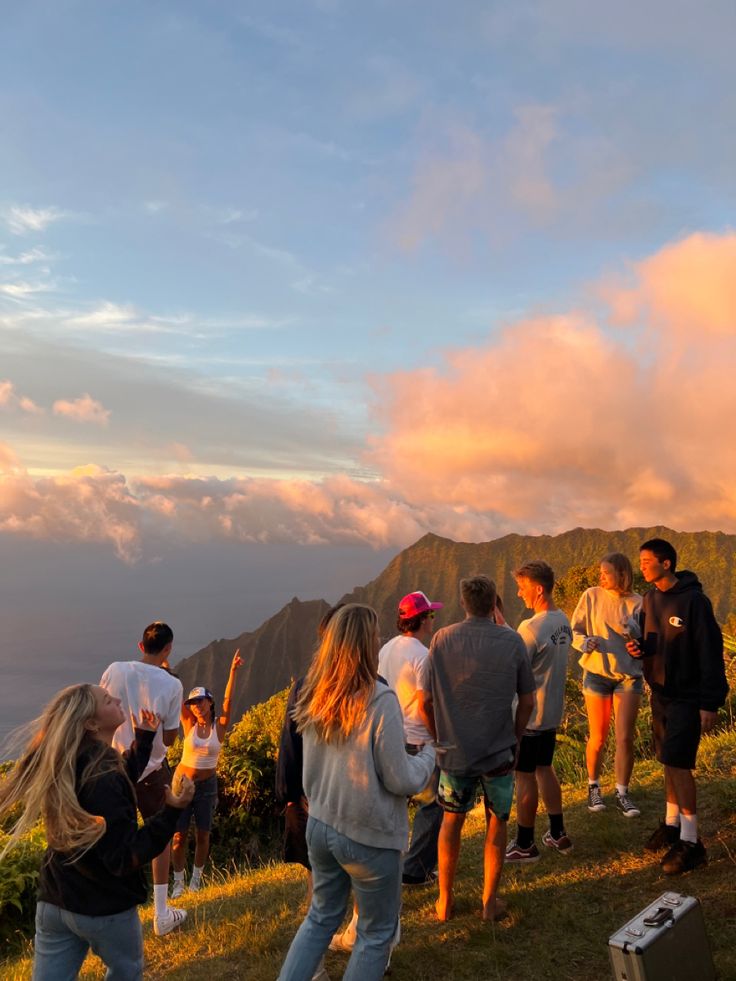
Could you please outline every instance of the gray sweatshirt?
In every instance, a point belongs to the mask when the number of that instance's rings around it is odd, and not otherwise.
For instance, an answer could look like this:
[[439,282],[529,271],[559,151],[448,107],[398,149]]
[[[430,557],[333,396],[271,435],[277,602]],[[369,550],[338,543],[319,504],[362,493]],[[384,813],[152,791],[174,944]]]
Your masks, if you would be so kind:
[[303,732],[304,754],[303,782],[310,815],[357,842],[374,847],[405,850],[408,844],[407,797],[425,788],[434,769],[435,750],[427,744],[413,757],[405,752],[402,714],[396,694],[381,681],[377,681],[364,721],[345,742],[334,744],[318,740],[313,726],[307,726]]
[[583,593],[572,616],[573,646],[582,652],[586,637],[595,637],[599,643],[597,649],[581,655],[578,663],[586,670],[617,682],[628,677],[639,677],[643,674],[641,660],[632,658],[626,649],[626,640],[623,634],[625,630],[637,636],[639,632],[637,622],[642,602],[641,595],[634,593],[623,596],[601,587],[591,587]]

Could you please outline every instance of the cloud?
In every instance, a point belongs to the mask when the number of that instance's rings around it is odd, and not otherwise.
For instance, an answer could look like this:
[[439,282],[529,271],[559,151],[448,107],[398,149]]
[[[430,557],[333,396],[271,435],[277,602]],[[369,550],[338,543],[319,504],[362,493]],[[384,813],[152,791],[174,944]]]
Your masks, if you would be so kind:
[[27,265],[38,262],[50,262],[55,260],[56,256],[43,250],[42,248],[35,247],[24,252],[17,256],[8,256],[0,254],[0,266],[5,265]]
[[398,494],[418,505],[444,502],[502,516],[519,528],[553,532],[583,524],[607,527],[664,523],[680,528],[736,529],[736,449],[727,429],[736,413],[736,390],[731,379],[736,356],[736,235],[692,235],[633,265],[627,285],[605,284],[606,314],[602,319],[582,312],[520,320],[478,347],[447,350],[445,368],[399,372],[375,382],[383,434],[374,438],[368,458]]
[[26,206],[13,205],[2,211],[2,216],[8,228],[13,234],[22,235],[31,232],[39,232],[45,230],[49,225],[66,217],[69,213],[56,207],[38,208],[33,208]]
[[60,542],[93,543],[111,544],[119,558],[132,563],[140,556],[140,535],[138,523],[138,503],[130,493],[122,476],[93,465],[79,468],[59,477],[34,479],[21,469],[11,449],[0,443],[0,532]]
[[44,410],[28,397],[19,395],[16,392],[14,384],[8,380],[0,381],[0,409],[19,409],[23,412],[35,415],[42,414]]
[[61,399],[54,402],[52,411],[56,415],[66,417],[81,423],[91,423],[103,426],[107,426],[111,412],[98,401],[94,399],[87,393],[75,400],[67,400]]

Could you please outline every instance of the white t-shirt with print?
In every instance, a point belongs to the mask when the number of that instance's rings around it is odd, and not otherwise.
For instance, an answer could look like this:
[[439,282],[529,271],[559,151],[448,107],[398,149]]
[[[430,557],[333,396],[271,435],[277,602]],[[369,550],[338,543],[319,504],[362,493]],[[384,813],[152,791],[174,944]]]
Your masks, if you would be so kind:
[[131,713],[140,718],[140,709],[148,709],[159,715],[162,721],[155,735],[149,761],[140,779],[144,778],[160,767],[166,755],[166,747],[163,741],[162,730],[171,730],[179,727],[183,693],[182,683],[162,668],[139,661],[112,662],[103,675],[99,684],[113,696],[120,698],[126,721],[116,730],[112,745],[120,752],[127,751],[134,739]]

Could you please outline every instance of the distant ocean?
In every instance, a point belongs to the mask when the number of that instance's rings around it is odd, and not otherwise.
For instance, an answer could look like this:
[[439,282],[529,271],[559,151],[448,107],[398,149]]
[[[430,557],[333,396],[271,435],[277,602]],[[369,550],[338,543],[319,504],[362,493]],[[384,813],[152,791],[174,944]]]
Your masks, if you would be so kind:
[[333,600],[376,577],[398,550],[375,551],[362,546],[212,545],[175,548],[160,560],[128,567],[111,555],[110,550],[91,546],[83,549],[16,540],[0,535],[0,759],[8,757],[7,738],[14,729],[36,717],[50,697],[65,685],[85,681],[96,683],[109,662],[138,657],[137,644],[144,626],[156,618],[169,621],[175,633],[173,665],[215,639],[230,638],[254,629],[293,598]]

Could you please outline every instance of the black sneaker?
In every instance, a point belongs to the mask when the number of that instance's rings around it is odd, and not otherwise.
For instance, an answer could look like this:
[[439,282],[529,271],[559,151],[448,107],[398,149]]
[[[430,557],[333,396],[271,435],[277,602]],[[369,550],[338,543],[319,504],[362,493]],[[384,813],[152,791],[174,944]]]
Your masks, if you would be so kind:
[[606,809],[606,805],[604,801],[598,784],[589,784],[588,791],[588,810],[591,812],[600,812]]
[[431,871],[423,877],[414,876],[407,874],[402,874],[402,884],[406,886],[422,886],[434,884],[438,878],[437,872]]
[[700,838],[695,844],[680,839],[663,858],[661,863],[664,874],[669,875],[679,874],[694,870],[700,866],[707,864],[707,853]]
[[679,826],[675,826],[667,825],[664,821],[660,821],[659,825],[644,845],[644,850],[652,852],[658,852],[670,848],[680,841],[679,830]]

